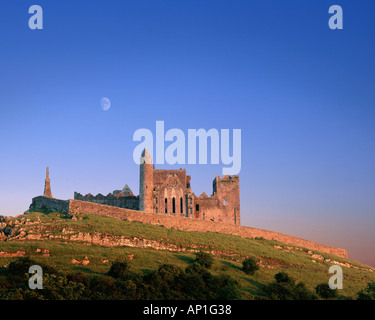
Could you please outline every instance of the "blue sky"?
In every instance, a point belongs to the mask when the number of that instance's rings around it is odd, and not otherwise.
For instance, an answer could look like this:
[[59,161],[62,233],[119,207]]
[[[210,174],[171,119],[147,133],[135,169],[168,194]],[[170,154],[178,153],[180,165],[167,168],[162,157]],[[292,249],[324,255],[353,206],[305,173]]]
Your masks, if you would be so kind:
[[[106,194],[127,184],[137,195],[139,171],[131,158],[136,144],[132,139],[135,130],[145,127],[155,132],[155,121],[164,120],[166,129],[242,129],[241,220],[243,225],[272,230],[347,249],[351,258],[375,266],[375,126],[375,61],[374,21],[375,3],[371,1],[243,1],[198,0],[82,1],[17,1],[3,0],[0,24],[0,90],[1,94],[0,141],[1,152],[0,181],[0,214],[15,215],[23,213],[28,207],[32,198],[43,193],[45,167],[49,165],[53,195],[63,199],[73,198],[73,191]],[[211,194],[213,178],[223,169],[221,165],[173,166],[186,168],[192,176],[193,192]],[[344,12],[344,30],[328,29],[328,8],[334,4],[342,5]],[[34,4],[42,6],[44,13],[44,30],[28,29],[28,7]],[[102,96],[110,98],[113,106],[106,113],[98,107]]]

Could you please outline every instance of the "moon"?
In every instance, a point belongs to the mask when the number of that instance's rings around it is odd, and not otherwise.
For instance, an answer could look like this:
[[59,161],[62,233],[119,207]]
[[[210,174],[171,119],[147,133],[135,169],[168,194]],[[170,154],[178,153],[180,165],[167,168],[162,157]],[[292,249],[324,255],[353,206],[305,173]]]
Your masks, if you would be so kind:
[[106,97],[102,97],[100,101],[100,106],[103,111],[108,111],[110,108],[111,107],[111,103],[110,99]]

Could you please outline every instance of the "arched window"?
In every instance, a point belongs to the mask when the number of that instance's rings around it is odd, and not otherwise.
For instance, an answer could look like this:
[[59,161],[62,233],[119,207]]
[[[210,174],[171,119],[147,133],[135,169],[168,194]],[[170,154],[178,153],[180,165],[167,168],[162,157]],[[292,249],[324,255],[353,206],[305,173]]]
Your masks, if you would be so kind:
[[183,199],[181,196],[180,201],[180,213],[183,213]]
[[165,200],[165,213],[168,213],[168,201],[166,197]]
[[196,204],[196,211],[199,211],[199,204]]
[[175,213],[176,209],[175,211],[176,207],[175,199],[173,196],[172,203],[172,207],[173,211],[172,209],[173,213]]

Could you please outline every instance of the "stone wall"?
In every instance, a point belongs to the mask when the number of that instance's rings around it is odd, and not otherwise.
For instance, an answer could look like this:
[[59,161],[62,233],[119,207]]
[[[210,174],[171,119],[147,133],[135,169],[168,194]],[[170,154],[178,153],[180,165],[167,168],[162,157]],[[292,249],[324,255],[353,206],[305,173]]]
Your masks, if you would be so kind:
[[110,194],[106,196],[99,194],[95,196],[91,195],[92,194],[85,195],[75,192],[74,195],[74,199],[77,200],[91,202],[101,204],[123,208],[125,208],[135,210],[139,210],[139,197],[133,196],[115,196],[112,194]]
[[33,212],[44,212],[48,213],[51,212],[55,212],[68,213],[69,211],[69,200],[61,200],[47,197],[43,196],[39,196],[32,199],[32,203],[28,211]]
[[251,238],[262,237],[269,240],[276,240],[288,244],[304,247],[309,249],[331,254],[342,257],[347,258],[347,250],[328,246],[276,232],[252,228],[209,221],[205,221],[164,214],[147,213],[133,210],[119,208],[75,200],[70,200],[69,209],[69,214],[81,214],[79,213],[93,214],[121,219],[125,219],[129,221],[135,221],[155,225],[162,225],[168,228],[174,228],[187,231],[216,232],[239,236],[245,238]]

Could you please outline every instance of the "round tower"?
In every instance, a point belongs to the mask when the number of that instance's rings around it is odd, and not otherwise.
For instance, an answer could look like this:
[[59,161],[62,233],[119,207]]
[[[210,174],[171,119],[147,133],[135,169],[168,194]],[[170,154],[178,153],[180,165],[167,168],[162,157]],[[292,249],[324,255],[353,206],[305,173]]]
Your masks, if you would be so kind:
[[140,181],[139,204],[139,210],[142,211],[152,213],[153,211],[153,176],[152,159],[147,148],[145,148],[140,159]]

